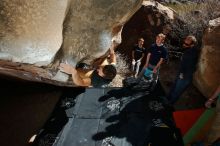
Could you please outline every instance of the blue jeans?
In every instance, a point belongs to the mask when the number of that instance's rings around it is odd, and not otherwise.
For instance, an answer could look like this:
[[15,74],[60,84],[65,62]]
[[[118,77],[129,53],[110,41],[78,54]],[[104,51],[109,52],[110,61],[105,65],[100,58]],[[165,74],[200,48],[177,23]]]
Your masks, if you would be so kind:
[[190,84],[192,80],[191,78],[187,79],[180,79],[178,76],[176,80],[175,81],[175,82],[168,95],[168,97],[167,97],[171,104],[173,104],[178,100],[181,95]]

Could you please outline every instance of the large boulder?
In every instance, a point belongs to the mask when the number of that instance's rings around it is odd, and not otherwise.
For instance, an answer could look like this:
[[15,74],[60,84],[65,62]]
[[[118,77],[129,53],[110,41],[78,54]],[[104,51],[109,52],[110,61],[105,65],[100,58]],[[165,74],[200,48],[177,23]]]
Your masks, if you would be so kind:
[[0,4],[1,11],[0,12],[0,59],[15,62],[34,64],[38,66],[47,65],[52,62],[57,52],[61,46],[62,42],[62,25],[65,17],[65,13],[68,7],[68,0],[46,0],[48,1],[40,0],[25,0],[21,1],[13,0],[2,0]]
[[70,7],[64,23],[63,35],[64,39],[62,48],[63,56],[67,61],[71,60],[73,64],[78,61],[86,57],[87,58],[89,57],[96,58],[100,56],[106,52],[110,47],[113,39],[114,40],[119,43],[121,43],[121,33],[123,26],[130,18],[140,7],[142,3],[142,0],[130,0],[126,1],[120,0],[91,0],[82,2],[77,0],[72,0],[69,6]]
[[198,64],[198,68],[195,74],[195,78],[194,82],[196,86],[201,92],[201,93],[207,97],[209,97],[217,87],[219,84],[220,86],[220,68],[219,64],[220,60],[220,48],[219,50],[220,43],[219,39],[220,35],[220,18],[216,18],[218,19],[212,20],[209,22],[209,26],[210,26],[207,30],[204,36],[203,37],[203,46],[201,50],[201,55]]
[[[125,25],[122,31],[122,42],[119,46],[117,50],[127,57],[129,62],[131,59],[131,54],[134,44],[137,44],[137,41],[139,37],[145,38],[144,39],[144,46],[147,50],[149,48],[151,44],[155,42],[155,38],[157,34],[161,33],[168,34],[171,30],[172,29],[170,24],[172,23],[175,18],[175,14],[174,11],[165,6],[164,6],[157,2],[151,1],[144,1],[142,6],[132,17]],[[145,59],[143,59],[143,64],[145,61]]]
[[57,66],[59,62],[66,61],[74,65],[83,58],[90,57],[96,58],[104,54],[110,46],[113,40],[116,40],[119,44],[121,41],[121,31],[124,25],[129,19],[141,6],[143,0],[127,0],[126,2],[123,0],[88,0],[84,1],[74,0],[25,0],[21,1],[11,0],[2,0],[0,4],[0,73],[32,81],[46,82],[58,85],[71,85],[71,82],[67,83],[68,76],[57,71]]

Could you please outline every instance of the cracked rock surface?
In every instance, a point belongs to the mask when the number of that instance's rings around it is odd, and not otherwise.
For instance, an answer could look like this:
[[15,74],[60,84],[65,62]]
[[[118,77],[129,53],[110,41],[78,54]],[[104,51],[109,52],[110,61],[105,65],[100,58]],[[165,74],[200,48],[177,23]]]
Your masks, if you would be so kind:
[[60,62],[68,61],[70,64],[74,65],[83,58],[90,57],[94,59],[104,54],[110,46],[113,39],[119,43],[121,42],[121,30],[126,22],[141,6],[143,0],[127,0],[126,2],[123,0],[88,0],[84,1],[78,0],[25,0],[21,1],[13,0],[2,0],[0,4],[0,73],[5,75],[14,76],[26,80],[50,83],[58,85],[69,85],[68,80],[70,78],[56,69]]

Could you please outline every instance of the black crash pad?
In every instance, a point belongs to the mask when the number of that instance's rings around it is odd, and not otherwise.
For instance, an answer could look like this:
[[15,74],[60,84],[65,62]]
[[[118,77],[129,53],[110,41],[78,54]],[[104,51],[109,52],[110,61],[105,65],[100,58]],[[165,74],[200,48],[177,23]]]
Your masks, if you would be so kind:
[[[149,141],[152,127],[155,123],[155,121],[159,121],[175,129],[175,124],[172,119],[172,113],[164,107],[164,98],[163,100],[164,93],[161,88],[158,89],[153,92],[131,90],[126,88],[108,88],[104,89],[100,88],[89,88],[74,97],[75,104],[71,107],[65,108],[60,108],[58,107],[54,110],[66,111],[64,112],[53,112],[56,113],[61,113],[67,117],[63,118],[65,116],[58,116],[62,118],[59,121],[63,119],[68,119],[56,128],[56,126],[50,127],[51,122],[48,122],[44,129],[44,134],[39,134],[37,140],[36,145],[42,146],[42,140],[45,140],[46,131],[51,131],[50,128],[60,129],[55,133],[53,130],[53,134],[57,136],[52,140],[51,145],[56,146],[140,146],[147,145]],[[52,115],[51,117],[56,117],[56,115]],[[41,141],[41,145],[40,145],[39,141]]]

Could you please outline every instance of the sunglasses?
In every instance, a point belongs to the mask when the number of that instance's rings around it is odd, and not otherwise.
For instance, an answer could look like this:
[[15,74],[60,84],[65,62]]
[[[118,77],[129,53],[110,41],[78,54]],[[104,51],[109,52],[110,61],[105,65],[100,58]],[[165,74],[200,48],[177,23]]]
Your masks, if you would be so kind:
[[189,44],[184,42],[183,44],[186,46],[190,46],[191,44],[192,43]]

